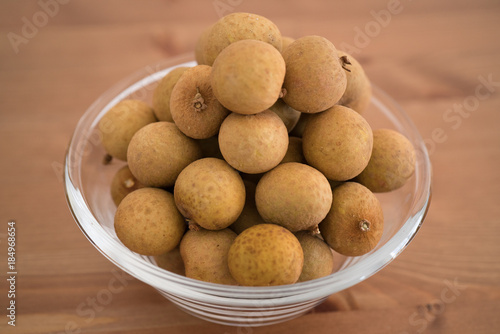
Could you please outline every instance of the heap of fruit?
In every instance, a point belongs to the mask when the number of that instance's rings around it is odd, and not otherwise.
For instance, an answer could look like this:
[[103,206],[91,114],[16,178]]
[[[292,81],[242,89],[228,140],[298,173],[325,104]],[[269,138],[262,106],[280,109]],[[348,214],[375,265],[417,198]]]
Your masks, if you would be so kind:
[[114,221],[116,235],[123,244],[134,252],[155,257],[159,266],[191,278],[215,283],[254,286],[291,284],[332,274],[335,252],[348,256],[360,256],[373,250],[383,235],[383,212],[374,192],[386,192],[400,188],[414,173],[415,154],[412,144],[402,135],[391,129],[372,130],[362,114],[369,104],[371,96],[370,83],[361,66],[352,56],[337,50],[331,42],[321,36],[307,36],[295,40],[282,36],[275,24],[258,14],[234,13],[222,18],[202,34],[196,46],[197,66],[174,68],[159,82],[154,93],[152,107],[139,100],[123,100],[105,114],[99,124],[103,146],[110,156],[128,163],[116,173],[111,185],[111,194],[118,207]]

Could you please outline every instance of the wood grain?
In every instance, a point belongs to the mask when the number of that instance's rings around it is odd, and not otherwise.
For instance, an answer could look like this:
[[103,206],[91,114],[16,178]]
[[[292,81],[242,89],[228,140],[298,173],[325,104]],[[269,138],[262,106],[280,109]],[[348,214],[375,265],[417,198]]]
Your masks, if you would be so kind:
[[[0,287],[1,333],[207,333],[500,333],[500,172],[500,112],[500,45],[498,41],[500,3],[495,0],[464,1],[400,1],[401,12],[390,17],[390,21],[362,47],[357,55],[373,82],[393,96],[408,113],[429,145],[433,167],[433,199],[426,221],[411,245],[389,266],[364,282],[330,297],[312,312],[289,322],[262,328],[236,328],[207,323],[183,312],[162,297],[152,288],[134,279],[124,280],[123,289],[114,295],[107,305],[92,308],[86,307],[120,272],[89,243],[76,226],[66,205],[60,169],[68,141],[82,113],[106,89],[132,72],[160,59],[192,51],[199,33],[218,18],[213,1],[109,0],[74,0],[59,6],[58,12],[16,53],[8,39],[8,33],[22,34],[23,18],[30,20],[42,10],[38,1],[1,1],[0,7],[0,233],[2,278]],[[338,45],[355,45],[357,31],[376,21],[372,15],[388,8],[389,0],[337,2],[313,0],[305,1],[218,1],[224,3],[240,3],[231,10],[255,12],[272,19],[284,34],[295,37],[312,34],[323,35]],[[6,279],[6,223],[10,218],[17,221],[17,327],[8,326],[4,313],[8,303]],[[471,102],[481,79],[489,77],[495,82],[490,95],[453,123],[445,118],[448,109]],[[443,303],[442,292],[454,283],[459,287],[452,302]],[[435,129],[442,129],[446,140],[433,140]]]

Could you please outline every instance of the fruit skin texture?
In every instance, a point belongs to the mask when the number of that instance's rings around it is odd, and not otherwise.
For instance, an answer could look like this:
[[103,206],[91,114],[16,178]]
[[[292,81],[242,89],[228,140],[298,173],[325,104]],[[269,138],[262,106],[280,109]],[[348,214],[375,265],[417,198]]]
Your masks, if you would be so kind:
[[280,118],[271,111],[267,110],[263,112],[255,115],[242,115],[234,113],[230,114],[222,123],[219,134],[219,146],[222,154],[226,161],[234,168],[244,173],[255,174],[266,172],[279,164],[285,155],[288,147],[288,133],[286,127]]
[[179,174],[187,165],[201,157],[201,151],[195,140],[186,136],[179,130],[175,124],[168,122],[157,122],[144,127],[135,134],[130,143],[128,151],[128,161],[129,167],[133,175],[142,183],[147,186],[154,187],[169,187],[174,185],[176,179]]
[[280,225],[293,232],[312,228],[321,222],[330,210],[332,201],[332,192],[330,186],[326,177],[314,168],[304,164],[292,162],[281,164],[264,175],[257,185],[255,198],[258,211],[262,217],[266,222]]
[[131,139],[138,130],[149,124],[157,121],[152,108],[144,102],[137,100],[124,100],[119,102],[106,113],[99,122],[98,127],[102,140],[103,146],[107,153],[113,157],[123,161],[127,161],[127,150]]
[[296,162],[300,163],[305,164],[307,163],[303,154],[302,145],[302,139],[298,137],[290,136],[289,139],[289,143],[287,151],[284,157],[280,163],[282,164],[288,162]]
[[283,57],[286,64],[286,73],[283,87],[287,90],[283,98],[286,104],[296,110],[306,113],[318,113],[331,107],[339,101],[345,91],[347,82],[345,72],[341,65],[336,49],[332,43],[323,37],[317,36],[307,36],[298,39],[287,47],[283,52]]
[[319,170],[329,179],[335,181],[343,181],[348,180],[360,174],[367,165],[371,155],[373,143],[373,134],[371,128],[365,119],[355,111],[349,108],[337,105],[319,114],[311,116],[307,123],[303,135],[303,153],[308,163]]
[[398,132],[390,129],[378,129],[373,132],[373,148],[371,157],[367,166],[360,175],[357,176],[355,180],[374,192],[388,192],[402,187],[413,174],[415,169],[416,158],[415,149],[409,140],[404,136]]
[[205,64],[212,65],[220,53],[231,44],[241,40],[256,40],[261,41],[274,47],[280,53],[282,49],[282,41],[281,34],[277,26],[267,18],[259,15],[247,13],[233,13],[225,16],[215,23],[211,29],[204,45],[204,53],[203,60]]
[[[331,209],[327,216],[319,225],[320,232],[324,239],[330,247],[340,254],[347,256],[361,256],[371,251],[379,242],[383,233],[384,218],[381,206],[378,200],[375,196],[369,189],[358,183],[354,182],[347,182],[333,189],[333,201]],[[367,226],[367,221],[370,229],[364,232],[362,228]]]
[[132,192],[136,190],[144,187],[133,175],[130,170],[127,164],[117,171],[112,180],[110,188],[111,196],[116,206],[118,206],[125,196]]
[[233,285],[237,285],[237,283],[231,275],[229,271],[228,262],[228,255],[229,249],[237,235],[232,231],[228,229],[224,229],[215,231],[201,229],[197,231],[189,230],[184,236],[180,244],[180,252],[185,265],[186,277],[214,283]]
[[205,63],[204,49],[206,44],[213,25],[211,25],[202,32],[199,37],[196,43],[195,48],[195,59],[199,65],[208,65],[206,61]]
[[282,48],[281,52],[283,53],[283,52],[289,45],[295,41],[295,39],[291,37],[286,36],[282,36]]
[[278,99],[275,104],[270,107],[269,109],[277,114],[282,120],[286,127],[288,132],[289,132],[295,127],[298,122],[300,117],[301,117],[301,113],[288,106],[282,99]]
[[181,172],[175,184],[174,191],[175,202],[179,210],[189,221],[209,230],[218,230],[226,228],[236,220],[242,211],[245,203],[245,189],[243,181],[237,172],[224,161],[216,158],[205,158],[193,162]]
[[347,106],[361,114],[366,110],[370,102],[372,94],[371,84],[360,63],[352,56],[342,51],[338,50],[338,55],[340,58],[345,57],[351,64],[344,63],[344,68],[346,68],[350,71],[345,70],[347,82],[346,89],[342,97],[337,104]]
[[234,112],[242,114],[256,114],[269,108],[279,99],[285,74],[285,63],[279,51],[267,43],[254,40],[242,40],[232,44],[222,51],[213,64],[211,80],[213,92],[222,105]]
[[180,249],[181,248],[177,247],[172,250],[163,254],[155,256],[156,263],[159,267],[171,272],[175,273],[179,275],[185,276],[185,267],[180,253]]
[[251,227],[242,232],[235,240],[229,250],[228,263],[231,274],[239,284],[247,286],[269,286],[289,284],[295,283],[298,279],[302,270],[304,258],[302,248],[296,237],[288,230],[280,226],[272,224],[260,224]]
[[332,274],[334,263],[333,255],[330,247],[322,240],[318,237],[313,235],[308,231],[300,231],[295,234],[302,247],[304,255],[304,263],[301,275],[300,276],[298,282],[302,282],[326,276]]
[[177,82],[172,91],[170,99],[170,111],[174,122],[183,133],[188,136],[195,139],[205,139],[214,136],[218,133],[221,123],[229,113],[214,96],[210,83],[211,67],[206,65],[199,65],[194,67],[187,69]]
[[153,256],[163,254],[175,248],[180,242],[185,230],[185,224],[184,219],[178,211],[175,205],[173,195],[165,190],[153,188],[142,188],[131,193],[124,198],[117,209],[114,220],[114,226],[117,236],[124,245],[131,250],[140,254]]
[[153,94],[152,104],[153,106],[154,112],[159,121],[174,122],[170,111],[170,100],[172,91],[176,84],[179,79],[182,75],[189,67],[177,67],[171,71],[163,78],[159,82]]

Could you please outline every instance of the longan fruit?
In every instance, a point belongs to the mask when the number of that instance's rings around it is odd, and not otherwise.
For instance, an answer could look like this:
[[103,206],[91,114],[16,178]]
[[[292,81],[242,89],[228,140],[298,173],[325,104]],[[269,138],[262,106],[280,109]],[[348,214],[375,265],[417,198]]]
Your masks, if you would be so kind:
[[277,26],[267,18],[259,15],[247,13],[232,13],[223,17],[213,25],[204,44],[204,55],[203,59],[205,64],[212,65],[220,53],[231,44],[243,40],[254,40],[261,41],[271,46],[281,53],[282,44],[281,34]]
[[331,248],[321,239],[313,234],[309,231],[301,231],[294,233],[301,245],[304,255],[304,265],[300,276],[297,282],[302,282],[319,278],[329,275],[333,272],[334,260]]
[[177,82],[171,93],[170,102],[170,110],[173,121],[182,132],[189,137],[196,139],[205,139],[214,136],[218,133],[221,123],[230,112],[221,105],[214,95],[210,83],[211,67],[206,65],[197,65],[197,66],[187,69]]
[[124,198],[118,207],[114,219],[114,226],[116,234],[120,241],[128,248],[134,252],[144,255],[154,256],[163,254],[175,248],[180,242],[186,227],[184,219],[175,206],[174,197],[171,193],[161,189],[151,188],[141,188],[131,193]]
[[301,116],[301,112],[295,110],[287,105],[282,99],[278,99],[275,104],[272,105],[269,109],[277,114],[282,120],[286,127],[288,132],[289,132],[295,127],[299,120]]
[[159,121],[173,122],[170,110],[170,103],[171,95],[172,91],[176,84],[179,79],[183,74],[189,67],[177,67],[165,75],[159,82],[153,93],[153,98],[152,103],[155,114]]
[[196,224],[208,230],[218,230],[226,228],[236,220],[242,211],[245,203],[245,189],[243,181],[237,172],[223,160],[212,158],[204,158],[193,162],[183,169],[179,175],[174,187],[174,192],[175,202],[179,210],[191,223]]
[[335,181],[345,181],[353,178],[362,172],[367,165],[371,155],[373,143],[373,136],[371,128],[368,123],[360,114],[349,108],[337,105],[319,114],[313,115],[308,121],[303,134],[303,153],[308,163],[319,170],[329,179]]
[[267,110],[261,113],[253,115],[242,115],[234,113],[230,114],[222,123],[219,134],[219,146],[224,159],[234,168],[244,173],[255,174],[266,172],[279,164],[285,155],[288,147],[288,133],[286,127],[280,118],[271,111]]
[[133,175],[143,184],[150,187],[169,187],[174,185],[176,179],[180,172],[188,165],[201,157],[201,151],[196,141],[186,136],[179,130],[175,124],[168,122],[158,122],[147,125],[137,132],[131,140],[128,150],[128,165]]
[[178,246],[172,250],[160,255],[155,256],[154,258],[158,267],[177,274],[180,275],[185,276],[185,268],[183,260],[180,253],[180,247]]
[[144,187],[135,177],[131,172],[127,164],[116,172],[112,180],[110,188],[111,196],[116,206],[122,201],[124,197],[133,191]]
[[318,225],[325,217],[331,208],[332,198],[332,191],[326,177],[317,170],[310,166],[294,162],[281,164],[265,174],[261,179],[257,185],[255,197],[257,209],[261,216],[266,222],[281,225],[293,232],[304,230],[311,229]]
[[287,151],[284,157],[280,163],[295,162],[304,164],[308,164],[307,163],[303,154],[302,143],[302,139],[298,137],[290,136],[289,139],[289,143]]
[[286,72],[283,87],[286,91],[283,97],[284,102],[295,110],[306,113],[317,113],[325,110],[336,104],[342,96],[346,88],[346,75],[338,56],[337,51],[334,45],[324,37],[316,36],[307,36],[298,39],[292,43],[283,51],[283,55],[286,65]]
[[295,41],[295,39],[291,37],[286,36],[282,36],[282,53],[289,45]]
[[354,180],[365,186],[373,192],[388,192],[402,187],[413,174],[415,169],[416,157],[415,149],[409,140],[397,131],[389,129],[378,129],[373,132],[373,148],[371,157],[367,166]]
[[205,60],[204,52],[205,46],[206,44],[213,25],[212,25],[203,30],[203,31],[200,35],[196,43],[195,48],[195,59],[199,65],[208,65],[208,64]]
[[338,55],[345,71],[347,83],[346,89],[342,97],[338,102],[338,104],[349,107],[359,113],[363,113],[367,108],[370,102],[372,91],[370,82],[361,65],[354,57],[342,51],[337,50]]
[[211,82],[213,92],[219,102],[228,109],[238,114],[255,114],[270,108],[278,99],[282,91],[282,86],[285,75],[285,63],[279,51],[269,44],[255,40],[241,40],[230,45],[221,52],[213,64]]
[[383,212],[380,203],[373,193],[367,187],[355,182],[347,182],[333,189],[333,200],[331,208],[327,216],[319,225],[319,229],[324,239],[331,248],[342,255],[349,256],[361,256],[373,250],[379,242],[382,236],[384,223]]
[[157,121],[152,108],[144,102],[137,100],[122,100],[105,113],[99,122],[98,129],[101,136],[103,147],[109,155],[123,161],[127,161],[127,150],[131,139],[138,130],[149,124]]
[[246,193],[245,204],[243,209],[241,213],[235,222],[228,227],[237,234],[239,234],[249,227],[259,224],[263,224],[265,222],[260,215],[257,210],[255,200],[255,196],[256,184],[248,180],[243,179],[245,187]]
[[258,224],[247,229],[237,236],[229,250],[228,259],[228,264],[230,272],[233,277],[239,284],[247,286],[272,286],[296,283],[301,273],[303,265],[304,257],[301,245],[295,236],[285,228],[272,224]]

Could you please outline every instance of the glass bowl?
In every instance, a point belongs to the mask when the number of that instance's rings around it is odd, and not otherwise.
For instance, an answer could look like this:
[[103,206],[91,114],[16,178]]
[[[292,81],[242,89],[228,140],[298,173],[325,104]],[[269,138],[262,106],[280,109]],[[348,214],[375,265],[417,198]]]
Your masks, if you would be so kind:
[[157,267],[152,257],[139,255],[127,249],[116,236],[113,226],[113,219],[116,208],[110,196],[110,182],[115,172],[126,163],[114,160],[108,165],[103,164],[104,151],[96,128],[99,120],[117,102],[126,98],[141,99],[151,104],[151,97],[157,82],[172,69],[179,66],[195,66],[193,54],[189,54],[149,65],[114,86],[99,97],[86,111],[77,125],[66,154],[64,180],[67,202],[76,222],[84,234],[95,247],[114,264],[132,276],[155,288],[164,296],[183,310],[195,316],[212,322],[237,326],[261,326],[285,321],[300,316],[319,304],[330,295],[350,287],[370,277],[396,258],[410,242],[423,222],[430,202],[431,188],[431,166],[425,145],[417,130],[403,110],[387,95],[376,87],[368,110],[363,114],[373,128],[392,128],[404,134],[415,146],[417,153],[417,162],[414,176],[400,189],[389,193],[377,194],[384,210],[385,228],[381,241],[373,251],[361,257],[346,257],[335,254],[336,271],[329,276],[306,282],[280,286],[258,287],[231,286],[208,283],[184,277]]

